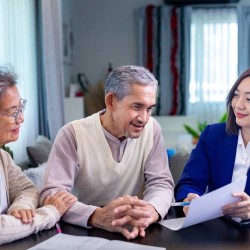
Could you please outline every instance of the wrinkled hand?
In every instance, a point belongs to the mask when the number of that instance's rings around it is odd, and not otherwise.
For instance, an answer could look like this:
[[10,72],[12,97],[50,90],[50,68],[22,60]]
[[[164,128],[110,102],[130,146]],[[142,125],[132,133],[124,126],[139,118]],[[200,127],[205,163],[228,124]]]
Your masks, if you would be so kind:
[[22,209],[18,210],[14,210],[9,214],[11,215],[18,219],[19,219],[23,222],[21,223],[27,224],[31,223],[33,220],[34,215],[35,217],[35,209]]
[[[128,223],[133,227],[131,232],[130,233],[130,239],[133,239],[138,236],[145,237],[145,229],[151,224],[159,220],[159,215],[155,209],[151,204],[148,204],[144,207],[136,207],[132,208],[133,212],[134,213],[130,212],[131,221]],[[122,220],[118,219],[117,219],[112,222],[113,227],[114,226],[122,226],[124,225]],[[114,210],[115,214],[120,214],[121,210],[121,207],[119,207]],[[146,217],[143,216],[147,214],[150,216]]]
[[[197,198],[201,196],[198,195],[193,193],[189,193],[187,197],[182,201],[187,202],[191,202],[191,200]],[[183,207],[183,211],[185,215],[186,217],[189,209],[189,206],[185,206]]]
[[61,217],[77,200],[77,199],[75,196],[68,192],[64,191],[60,191],[55,194],[55,195],[46,197],[43,203],[43,206],[50,205],[54,206],[58,211]]
[[238,217],[244,220],[250,219],[250,198],[245,192],[241,192],[239,193],[233,193],[232,196],[237,198],[238,196],[239,200],[239,201],[229,204],[221,208],[224,215],[227,215],[233,217]]
[[[88,224],[92,226],[104,229],[111,232],[120,232],[125,238],[130,239],[135,238],[138,234],[138,232],[136,233],[135,227],[141,227],[145,228],[149,225],[147,221],[142,220],[142,218],[149,218],[150,214],[147,210],[141,209],[147,206],[146,202],[137,198],[138,197],[124,196],[126,197],[121,197],[111,202],[102,208],[97,208],[90,218]],[[128,225],[133,227],[131,233],[129,230]]]

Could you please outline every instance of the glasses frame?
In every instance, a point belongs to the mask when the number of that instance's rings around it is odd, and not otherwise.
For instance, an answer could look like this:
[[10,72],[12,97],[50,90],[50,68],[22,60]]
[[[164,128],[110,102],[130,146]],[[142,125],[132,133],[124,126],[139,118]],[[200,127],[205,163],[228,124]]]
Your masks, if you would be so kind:
[[10,117],[14,117],[15,121],[14,119],[15,122],[13,123],[17,123],[17,122],[19,115],[24,113],[27,101],[26,99],[20,99],[20,103],[18,108],[15,112],[14,114],[0,114],[0,116]]

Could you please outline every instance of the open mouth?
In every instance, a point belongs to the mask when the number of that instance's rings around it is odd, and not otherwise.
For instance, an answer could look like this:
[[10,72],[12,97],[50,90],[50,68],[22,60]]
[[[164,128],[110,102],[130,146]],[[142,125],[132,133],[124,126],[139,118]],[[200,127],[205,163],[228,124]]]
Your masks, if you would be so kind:
[[134,127],[139,128],[143,128],[145,126],[143,124],[139,124],[131,123]]

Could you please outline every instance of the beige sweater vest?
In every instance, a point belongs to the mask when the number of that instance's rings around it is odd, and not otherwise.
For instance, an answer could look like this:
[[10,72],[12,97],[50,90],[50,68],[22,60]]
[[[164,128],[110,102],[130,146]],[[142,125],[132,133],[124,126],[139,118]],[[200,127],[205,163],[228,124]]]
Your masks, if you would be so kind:
[[76,177],[73,192],[78,198],[78,200],[88,205],[103,206],[112,200],[125,195],[136,195],[141,199],[143,193],[145,180],[144,173],[144,165],[153,146],[153,119],[150,118],[140,137],[136,139],[129,139],[126,146],[122,160],[118,163],[113,159],[112,154],[101,125],[99,113],[92,114],[93,115],[83,119],[72,122],[76,136],[77,148],[77,152],[79,159],[79,171]]

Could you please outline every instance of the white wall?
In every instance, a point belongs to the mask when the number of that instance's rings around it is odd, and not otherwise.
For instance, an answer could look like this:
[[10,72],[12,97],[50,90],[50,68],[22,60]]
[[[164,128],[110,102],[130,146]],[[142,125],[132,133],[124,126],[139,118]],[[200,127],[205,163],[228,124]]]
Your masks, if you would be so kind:
[[150,4],[158,5],[163,4],[164,0],[81,0],[71,0],[73,15],[75,46],[75,62],[73,67],[74,77],[77,73],[82,72],[86,74],[91,84],[95,84],[100,80],[105,80],[108,64],[110,61],[114,68],[126,64],[137,64],[137,53],[136,10],[143,6]]

